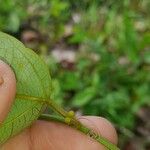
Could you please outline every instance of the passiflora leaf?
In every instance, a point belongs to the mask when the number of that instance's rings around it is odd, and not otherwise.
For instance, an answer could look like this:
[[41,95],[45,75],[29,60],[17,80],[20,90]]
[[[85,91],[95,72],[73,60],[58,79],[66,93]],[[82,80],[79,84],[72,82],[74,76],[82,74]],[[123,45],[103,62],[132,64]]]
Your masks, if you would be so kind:
[[30,97],[35,97],[39,99],[50,99],[51,87],[51,80],[48,69],[45,63],[31,50],[27,48],[20,42],[16,39],[4,33],[0,32],[0,58],[11,66],[15,73],[17,82],[17,95],[23,95],[25,96],[21,98],[16,96],[14,103],[11,110],[6,119],[2,124],[0,127],[0,145],[2,144],[11,137],[18,133],[25,128],[32,124],[33,121],[37,119],[46,105],[44,103],[40,103],[36,101],[32,101],[31,102]]

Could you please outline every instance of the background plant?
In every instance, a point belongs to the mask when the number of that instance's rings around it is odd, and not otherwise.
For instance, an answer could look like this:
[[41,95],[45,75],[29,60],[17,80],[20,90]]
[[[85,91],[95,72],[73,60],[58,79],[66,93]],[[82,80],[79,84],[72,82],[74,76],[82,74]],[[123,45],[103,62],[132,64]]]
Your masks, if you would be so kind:
[[[149,16],[150,12],[149,8],[150,4],[149,0],[132,0],[134,1],[125,0],[121,1],[117,0],[109,0],[105,1],[101,0],[85,0],[81,1],[63,0],[44,0],[40,1],[36,0],[21,1],[5,0],[7,1],[0,0],[0,29],[4,31],[12,34],[21,39],[28,46],[34,49],[38,49],[37,53],[44,58],[49,66],[51,74],[53,78],[53,88],[54,92],[53,97],[59,103],[65,106],[69,109],[71,107],[79,113],[87,115],[98,115],[103,116],[111,120],[116,125],[121,137],[120,144],[125,146],[125,138],[136,138],[138,133],[143,140],[147,141],[148,135],[138,130],[140,126],[140,122],[143,121],[148,114],[144,109],[149,110],[150,104],[150,74],[150,20]],[[144,131],[149,133],[150,131],[148,125],[149,119],[146,118]],[[74,55],[74,59],[70,59],[70,57],[63,57],[62,54],[70,52]],[[28,34],[24,41],[25,32],[29,32],[30,30],[32,34],[36,33],[33,40]],[[146,149],[147,145],[141,141],[139,149]],[[54,54],[58,51],[59,53],[59,57]],[[145,115],[141,117],[141,110]]]

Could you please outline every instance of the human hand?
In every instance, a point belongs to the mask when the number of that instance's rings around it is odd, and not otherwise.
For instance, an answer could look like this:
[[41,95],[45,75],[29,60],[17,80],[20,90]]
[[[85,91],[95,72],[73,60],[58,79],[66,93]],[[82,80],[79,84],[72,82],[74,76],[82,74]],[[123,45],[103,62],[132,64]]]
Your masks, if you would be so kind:
[[[53,122],[41,121],[38,120],[31,126],[23,131],[23,132],[12,138],[0,148],[0,150],[105,150],[105,147],[101,145],[87,136],[83,134],[78,131],[60,123]],[[15,96],[16,90],[16,81],[14,73],[8,65],[1,61],[0,62],[0,122],[3,122],[11,108]],[[84,117],[81,121],[90,127],[91,123],[94,124],[94,128],[96,127],[101,135],[106,138],[110,141],[115,144],[117,143],[117,135],[115,130],[113,127],[106,119],[98,117],[90,116],[92,117]]]

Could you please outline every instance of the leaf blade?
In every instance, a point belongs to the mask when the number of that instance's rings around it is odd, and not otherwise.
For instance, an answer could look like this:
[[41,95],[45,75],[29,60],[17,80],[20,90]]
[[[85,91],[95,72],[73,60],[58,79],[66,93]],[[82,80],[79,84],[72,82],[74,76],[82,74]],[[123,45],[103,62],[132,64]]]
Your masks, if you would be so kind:
[[[1,59],[6,61],[13,69],[15,73],[17,81],[17,94],[23,94],[31,96],[41,97],[47,99],[47,101],[50,97],[51,89],[51,80],[48,69],[44,62],[33,52],[29,49],[28,49],[20,42],[16,39],[4,33],[0,32],[0,57]],[[0,128],[0,144],[4,143],[7,140],[11,137],[19,132],[23,129],[30,125],[35,120],[36,120],[41,113],[45,106],[45,104],[32,101],[28,101],[16,98],[11,110],[6,119]]]

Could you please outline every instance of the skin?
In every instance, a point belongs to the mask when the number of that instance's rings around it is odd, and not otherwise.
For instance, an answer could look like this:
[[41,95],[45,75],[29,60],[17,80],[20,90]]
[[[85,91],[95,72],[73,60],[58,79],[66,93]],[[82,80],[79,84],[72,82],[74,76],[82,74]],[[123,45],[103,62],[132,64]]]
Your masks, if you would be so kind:
[[[105,150],[105,147],[104,147],[87,136],[83,134],[78,131],[60,123],[52,122],[40,121],[36,121],[32,126],[27,129],[26,129],[21,133],[11,139],[1,147],[0,146],[0,150],[34,150],[84,150],[82,149],[89,150]],[[16,92],[16,81],[15,76],[13,72],[9,66],[2,61],[0,59],[0,122],[3,122],[11,108]],[[111,123],[109,122],[105,119],[100,117],[90,116],[86,116],[84,117],[79,117],[80,120],[88,126],[92,128],[104,137],[108,139],[110,141],[115,144],[117,144],[117,135],[115,130]]]

